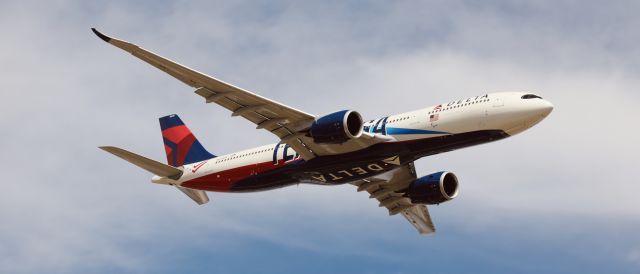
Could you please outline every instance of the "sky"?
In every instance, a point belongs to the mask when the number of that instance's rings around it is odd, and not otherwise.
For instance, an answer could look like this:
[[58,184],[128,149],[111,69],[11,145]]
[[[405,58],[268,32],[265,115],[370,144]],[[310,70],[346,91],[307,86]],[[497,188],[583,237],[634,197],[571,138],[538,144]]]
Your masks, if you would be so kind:
[[[636,140],[640,78],[640,32],[639,1],[296,1],[5,1],[0,1],[0,91],[1,159],[0,224],[0,273],[354,273],[640,273],[640,205],[637,175],[640,147]],[[444,170],[455,172],[461,183],[460,195],[455,200],[429,208],[439,232],[429,237],[420,236],[401,216],[388,217],[386,210],[350,185],[330,186],[299,185],[272,191],[240,194],[210,193],[211,203],[200,207],[174,188],[149,183],[151,175],[96,148],[102,145],[116,145],[158,160],[165,159],[157,118],[172,113],[179,114],[209,151],[219,155],[276,141],[275,137],[213,105],[208,105],[187,86],[92,35],[91,27],[141,46],[196,69],[285,104],[318,115],[349,108],[370,119],[490,92],[531,91],[554,103],[555,109],[547,119],[524,133],[496,142],[417,160],[418,175]]]

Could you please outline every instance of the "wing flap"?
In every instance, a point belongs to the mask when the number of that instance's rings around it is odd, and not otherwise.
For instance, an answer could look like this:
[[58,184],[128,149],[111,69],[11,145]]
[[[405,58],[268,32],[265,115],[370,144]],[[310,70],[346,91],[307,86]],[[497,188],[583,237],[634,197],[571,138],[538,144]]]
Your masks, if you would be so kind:
[[419,204],[412,204],[409,198],[403,196],[403,194],[398,192],[408,187],[411,182],[416,179],[415,169],[413,163],[409,163],[388,172],[369,178],[357,181],[352,183],[358,187],[357,191],[366,191],[370,194],[370,198],[378,199],[380,207],[385,207],[388,211],[389,215],[394,215],[401,214],[417,229],[420,234],[430,234],[435,232],[435,227],[432,221],[426,206]]
[[414,206],[405,210],[401,212],[404,217],[418,230],[420,234],[430,234],[435,233],[435,227],[431,219],[430,215],[426,206],[424,205],[414,205]]

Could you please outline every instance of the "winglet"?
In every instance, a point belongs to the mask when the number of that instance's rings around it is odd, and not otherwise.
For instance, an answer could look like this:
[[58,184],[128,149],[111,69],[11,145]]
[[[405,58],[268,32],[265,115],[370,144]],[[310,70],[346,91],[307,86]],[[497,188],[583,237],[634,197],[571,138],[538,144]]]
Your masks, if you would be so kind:
[[91,28],[91,29],[94,33],[95,34],[100,38],[106,42],[108,43],[110,42],[112,38],[109,37],[103,34],[94,28]]

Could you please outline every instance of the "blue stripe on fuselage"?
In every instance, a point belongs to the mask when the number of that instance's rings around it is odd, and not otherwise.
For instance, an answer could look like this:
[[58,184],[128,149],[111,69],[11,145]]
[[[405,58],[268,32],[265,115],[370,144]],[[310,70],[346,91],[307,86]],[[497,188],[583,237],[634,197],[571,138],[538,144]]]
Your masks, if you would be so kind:
[[434,131],[417,129],[399,128],[395,128],[387,127],[386,130],[386,134],[389,135],[397,135],[418,134],[451,134],[447,132]]

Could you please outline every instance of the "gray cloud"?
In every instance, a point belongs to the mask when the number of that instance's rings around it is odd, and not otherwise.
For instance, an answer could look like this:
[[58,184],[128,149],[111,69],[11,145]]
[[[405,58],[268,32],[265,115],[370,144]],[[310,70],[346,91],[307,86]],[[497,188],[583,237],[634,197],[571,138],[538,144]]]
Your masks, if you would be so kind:
[[[340,1],[327,4],[288,2],[197,3],[193,2],[87,3],[57,1],[44,3],[0,2],[0,58],[4,67],[0,90],[3,95],[1,125],[3,190],[0,194],[0,269],[4,272],[59,272],[158,271],[152,264],[182,248],[244,249],[248,241],[257,240],[308,252],[382,258],[401,263],[411,259],[385,250],[391,244],[424,251],[423,242],[400,217],[390,218],[363,194],[348,186],[330,187],[302,186],[255,194],[211,194],[213,203],[199,208],[175,190],[148,183],[149,175],[96,149],[98,145],[115,144],[159,160],[164,158],[155,118],[178,112],[210,150],[219,154],[276,141],[271,135],[257,131],[246,121],[230,118],[228,112],[205,104],[184,85],[92,36],[88,28],[94,26],[200,70],[295,107],[319,114],[347,107],[360,111],[371,118],[486,92],[533,89],[556,104],[556,108],[548,119],[526,133],[503,141],[419,160],[420,174],[443,169],[456,171],[463,181],[461,198],[431,210],[442,232],[431,240],[430,252],[445,244],[464,246],[463,239],[502,239],[489,233],[506,233],[510,239],[527,236],[531,242],[550,238],[579,248],[564,248],[559,255],[580,261],[606,255],[605,263],[620,263],[622,272],[637,266],[638,241],[632,238],[640,205],[634,195],[640,188],[634,181],[633,163],[639,163],[632,119],[640,114],[635,106],[639,56],[634,41],[638,26],[633,2],[616,2],[604,7],[597,2],[567,1],[557,3],[440,1],[360,4]],[[480,250],[483,246],[467,245],[467,256],[500,264]],[[526,269],[526,261],[515,260],[507,269]],[[493,249],[499,257],[517,247],[504,246]],[[603,251],[586,254],[579,247]],[[566,240],[575,233],[579,240]]]

